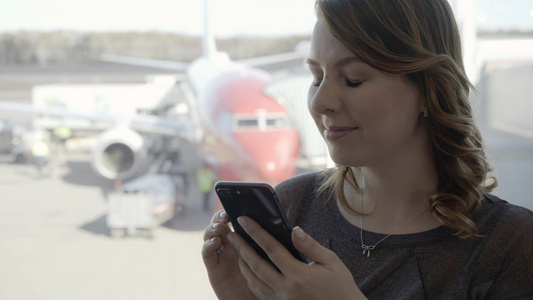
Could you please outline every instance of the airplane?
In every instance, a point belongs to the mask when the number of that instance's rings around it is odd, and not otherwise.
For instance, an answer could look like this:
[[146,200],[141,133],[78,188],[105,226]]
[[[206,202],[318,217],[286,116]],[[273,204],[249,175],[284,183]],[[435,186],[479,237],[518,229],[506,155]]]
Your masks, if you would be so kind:
[[95,147],[92,151],[92,167],[98,175],[114,180],[124,180],[143,174],[156,159],[157,154],[167,155],[176,149],[178,141],[190,141],[198,146],[207,164],[213,168],[219,180],[261,181],[275,184],[295,174],[300,142],[298,131],[292,127],[285,107],[275,99],[265,94],[263,90],[271,78],[269,74],[256,66],[304,59],[305,53],[299,52],[281,54],[238,61],[232,61],[226,53],[217,51],[214,38],[209,26],[208,1],[204,0],[204,16],[203,55],[189,64],[183,63],[103,54],[101,60],[114,63],[130,64],[175,70],[186,76],[176,77],[176,86],[185,96],[190,120],[174,120],[155,115],[140,115],[121,117],[111,114],[87,114],[54,107],[27,107],[14,103],[0,103],[0,109],[11,111],[24,111],[39,117],[43,116],[57,118],[66,117],[90,120],[89,129],[101,130]]

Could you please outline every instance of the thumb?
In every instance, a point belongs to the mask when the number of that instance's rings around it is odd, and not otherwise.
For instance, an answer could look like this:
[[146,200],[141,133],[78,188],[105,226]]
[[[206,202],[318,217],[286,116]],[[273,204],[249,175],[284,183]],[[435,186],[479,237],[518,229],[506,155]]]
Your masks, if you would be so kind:
[[326,248],[321,245],[310,236],[303,231],[299,226],[295,226],[292,231],[292,241],[296,249],[309,259],[318,264],[325,264],[333,259],[337,256],[330,250]]

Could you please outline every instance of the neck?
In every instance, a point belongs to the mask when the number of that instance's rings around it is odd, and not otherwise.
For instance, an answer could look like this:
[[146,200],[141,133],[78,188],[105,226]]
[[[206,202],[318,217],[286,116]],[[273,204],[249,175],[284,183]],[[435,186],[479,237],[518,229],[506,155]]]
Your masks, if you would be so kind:
[[[344,191],[349,207],[354,211],[362,213],[364,220],[364,229],[382,233],[390,233],[422,211],[428,204],[428,198],[438,190],[438,181],[436,168],[424,128],[420,128],[420,134],[410,142],[406,142],[404,147],[397,148],[375,161],[367,161],[364,166],[352,169],[361,190],[358,194],[349,184],[344,184]],[[428,208],[405,228],[401,233],[419,232],[441,225]],[[359,226],[359,215],[354,215],[340,205],[339,208],[346,219],[354,225]],[[361,202],[364,206],[361,212]]]
[[[345,184],[345,194],[350,208],[363,214],[364,222],[364,229],[380,233],[391,233],[399,226],[405,223],[423,210],[428,204],[429,196],[437,190],[437,179],[436,170],[429,156],[425,158],[421,157],[414,159],[404,159],[397,163],[382,168],[378,166],[366,166],[359,169],[353,169],[357,181],[361,190],[358,194],[349,184]],[[412,222],[400,233],[408,233],[424,231],[441,225],[427,209]],[[341,211],[347,220],[354,225],[359,226],[359,216],[348,213],[345,209],[339,206]]]
[[365,198],[370,204],[379,202],[381,207],[389,207],[394,210],[401,212],[406,208],[409,212],[411,207],[413,210],[418,211],[416,203],[420,204],[421,199],[426,199],[437,190],[438,186],[436,167],[429,148],[429,142],[425,139],[420,139],[413,143],[409,143],[404,149],[397,149],[389,155],[387,159],[369,163],[361,167],[359,174],[354,169],[358,181],[363,180],[360,176],[364,177],[364,188]]
[[365,178],[358,181],[363,183],[361,187],[361,192],[364,193],[363,204],[369,208],[379,204],[381,210],[385,209],[399,213],[408,213],[413,210],[418,211],[418,207],[425,206],[430,195],[434,193],[437,189],[437,184],[436,175],[429,172],[417,172],[417,170],[406,168],[397,172],[377,173],[373,170],[368,168],[361,168],[361,175]]

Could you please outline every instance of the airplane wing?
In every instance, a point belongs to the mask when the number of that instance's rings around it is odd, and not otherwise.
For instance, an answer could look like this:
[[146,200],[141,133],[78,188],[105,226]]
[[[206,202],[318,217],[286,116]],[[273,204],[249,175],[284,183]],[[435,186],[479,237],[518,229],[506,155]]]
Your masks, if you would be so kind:
[[291,52],[272,55],[266,56],[256,57],[248,59],[238,60],[237,62],[253,67],[259,67],[268,65],[275,64],[300,60],[301,62],[306,56],[306,54],[298,51],[296,52]]
[[[100,61],[123,64],[156,68],[168,70],[174,70],[182,72],[185,72],[190,63],[165,60],[153,59],[106,54],[102,54],[100,57]],[[307,56],[307,52],[296,49],[296,51],[264,56],[256,57],[240,60],[235,60],[234,62],[252,67],[259,67],[276,64],[298,61],[302,61]]]
[[133,57],[116,55],[108,54],[103,54],[99,57],[101,61],[131,65],[140,66],[150,67],[170,70],[185,71],[189,64],[181,62],[173,61],[162,60],[141,58],[139,57]]
[[132,129],[142,133],[153,134],[157,134],[169,136],[178,136],[188,138],[192,137],[193,126],[192,122],[176,120],[159,116],[144,115],[138,116],[128,116],[113,114],[91,114],[72,111],[64,108],[39,108],[27,103],[0,102],[0,111],[29,115],[36,117],[66,119],[73,119],[89,121],[91,126],[84,124],[70,129],[74,130],[79,129],[86,131],[91,130],[96,131],[100,131],[112,128],[121,125],[126,125]]

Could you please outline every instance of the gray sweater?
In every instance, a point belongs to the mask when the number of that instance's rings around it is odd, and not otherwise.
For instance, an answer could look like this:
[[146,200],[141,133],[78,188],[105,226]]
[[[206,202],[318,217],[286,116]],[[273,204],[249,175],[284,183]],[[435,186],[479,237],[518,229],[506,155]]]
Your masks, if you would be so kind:
[[[510,204],[488,193],[474,216],[481,237],[463,240],[453,236],[453,232],[448,227],[442,226],[422,233],[392,235],[379,244],[369,257],[362,254],[360,238],[360,229],[345,220],[339,211],[335,200],[318,197],[315,192],[317,185],[317,173],[309,173],[294,177],[276,186],[276,191],[291,226],[299,226],[321,244],[335,252],[352,273],[357,285],[369,299],[533,299],[533,212],[521,207]],[[374,244],[386,236],[363,230],[364,240],[367,245]]]

